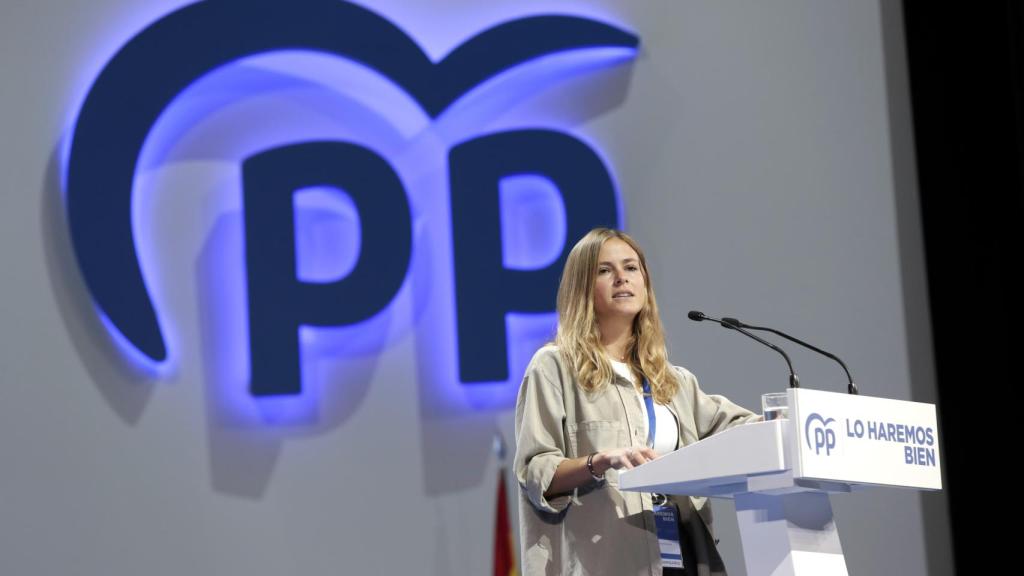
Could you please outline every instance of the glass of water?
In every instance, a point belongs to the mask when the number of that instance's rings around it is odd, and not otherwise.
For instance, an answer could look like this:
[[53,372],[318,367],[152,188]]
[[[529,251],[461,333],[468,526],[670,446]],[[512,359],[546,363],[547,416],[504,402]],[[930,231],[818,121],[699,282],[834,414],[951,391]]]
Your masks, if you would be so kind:
[[789,414],[788,399],[788,392],[782,392],[780,393],[767,393],[762,395],[762,412],[764,421],[769,421],[779,419],[788,419]]

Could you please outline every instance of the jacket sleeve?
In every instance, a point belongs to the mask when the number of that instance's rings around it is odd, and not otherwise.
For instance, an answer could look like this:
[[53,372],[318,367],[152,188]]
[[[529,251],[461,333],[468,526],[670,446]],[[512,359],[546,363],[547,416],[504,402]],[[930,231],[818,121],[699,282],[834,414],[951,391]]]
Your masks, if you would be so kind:
[[567,458],[566,438],[564,432],[565,411],[562,391],[559,384],[558,351],[544,348],[536,354],[526,372],[518,394],[516,412],[516,451],[514,461],[515,471],[520,487],[534,507],[541,511],[557,514],[566,509],[570,502],[570,494],[545,499],[544,494],[551,482],[558,465]]
[[677,373],[682,381],[683,390],[690,395],[690,399],[698,439],[703,439],[711,435],[737,425],[758,421],[762,417],[732,402],[724,396],[706,394],[700,388],[695,376],[684,368],[676,366]]

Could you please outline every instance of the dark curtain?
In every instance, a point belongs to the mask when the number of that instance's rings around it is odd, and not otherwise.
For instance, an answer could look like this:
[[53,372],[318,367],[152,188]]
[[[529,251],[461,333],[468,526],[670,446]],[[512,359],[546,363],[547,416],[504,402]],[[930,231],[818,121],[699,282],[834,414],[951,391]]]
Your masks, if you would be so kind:
[[1024,352],[1019,345],[1022,254],[1022,191],[1024,184],[1024,50],[1024,11],[1016,1],[941,3],[907,0],[903,3],[917,164],[939,398],[939,415],[957,573],[1001,573],[1012,568],[1017,550],[1011,548],[1010,535],[1017,532],[1016,502],[1022,480],[1015,470],[1022,453],[1016,430],[1020,411],[1015,390],[1024,383],[1018,363]]

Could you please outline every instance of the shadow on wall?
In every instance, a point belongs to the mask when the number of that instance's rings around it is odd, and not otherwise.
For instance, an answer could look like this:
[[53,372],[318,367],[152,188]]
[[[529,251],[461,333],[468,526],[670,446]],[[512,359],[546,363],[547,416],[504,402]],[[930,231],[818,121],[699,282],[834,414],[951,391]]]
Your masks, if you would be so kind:
[[41,220],[42,240],[51,290],[70,340],[96,388],[107,404],[123,422],[132,426],[137,424],[152,394],[152,385],[157,379],[154,375],[131,363],[117,347],[97,313],[90,296],[80,277],[71,242],[64,209],[60,160],[61,145],[59,143],[49,155],[41,198]]
[[[345,360],[333,363],[327,354],[308,353],[314,344],[303,338],[302,371],[303,394],[297,399],[255,400],[249,394],[249,359],[242,214],[234,213],[218,219],[196,263],[196,293],[199,315],[200,347],[203,357],[204,390],[208,427],[210,465],[214,490],[254,499],[260,498],[266,489],[285,438],[320,435],[342,424],[358,409],[366,395],[377,363],[377,356],[345,357],[344,350],[333,350]],[[362,345],[378,346],[383,343],[378,339]]]

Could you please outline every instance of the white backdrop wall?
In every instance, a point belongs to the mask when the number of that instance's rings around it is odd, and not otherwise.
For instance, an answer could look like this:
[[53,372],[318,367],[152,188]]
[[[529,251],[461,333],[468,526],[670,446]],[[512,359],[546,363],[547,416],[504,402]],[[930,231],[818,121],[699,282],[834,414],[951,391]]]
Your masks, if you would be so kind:
[[[899,7],[874,0],[816,1],[498,2],[385,0],[365,3],[411,34],[435,60],[472,34],[511,17],[554,12],[597,17],[636,32],[642,41],[637,58],[556,78],[512,101],[499,98],[517,79],[497,83],[438,126],[397,104],[409,120],[387,129],[346,124],[345,113],[375,105],[358,95],[381,87],[339,63],[312,62],[311,68],[357,84],[345,100],[318,86],[248,95],[184,128],[137,173],[135,223],[148,284],[165,319],[175,359],[169,371],[154,377],[127,364],[97,319],[71,251],[61,197],[61,152],[84,94],[104,62],[134,33],[185,1],[12,1],[0,4],[0,261],[4,275],[0,314],[0,568],[2,574],[484,574],[490,571],[498,465],[490,447],[495,430],[513,439],[509,388],[486,406],[454,395],[435,397],[451,367],[451,347],[433,343],[451,330],[452,273],[435,258],[451,251],[443,168],[447,146],[475,134],[529,125],[571,132],[602,151],[621,193],[625,227],[646,247],[670,339],[671,359],[695,371],[705,388],[756,409],[761,392],[782,390],[787,378],[781,359],[732,333],[687,322],[686,311],[695,308],[787,329],[844,356],[865,394],[935,402]],[[238,268],[221,264],[241,252],[237,167],[223,151],[239,145],[238,133],[268,133],[269,124],[293,137],[324,135],[368,139],[422,195],[411,198],[417,252],[404,294],[369,343],[357,337],[346,355],[303,364],[316,403],[298,422],[274,423],[229,407],[240,384],[220,344],[245,315]],[[852,574],[943,574],[952,572],[944,495],[882,490],[832,499]],[[842,390],[839,368],[809,353],[792,353],[804,386]],[[730,502],[716,503],[716,524],[730,573],[745,574]],[[523,370],[531,347],[548,335],[541,328],[512,357],[513,373]],[[255,74],[268,74],[286,64],[271,57],[250,64]]]

